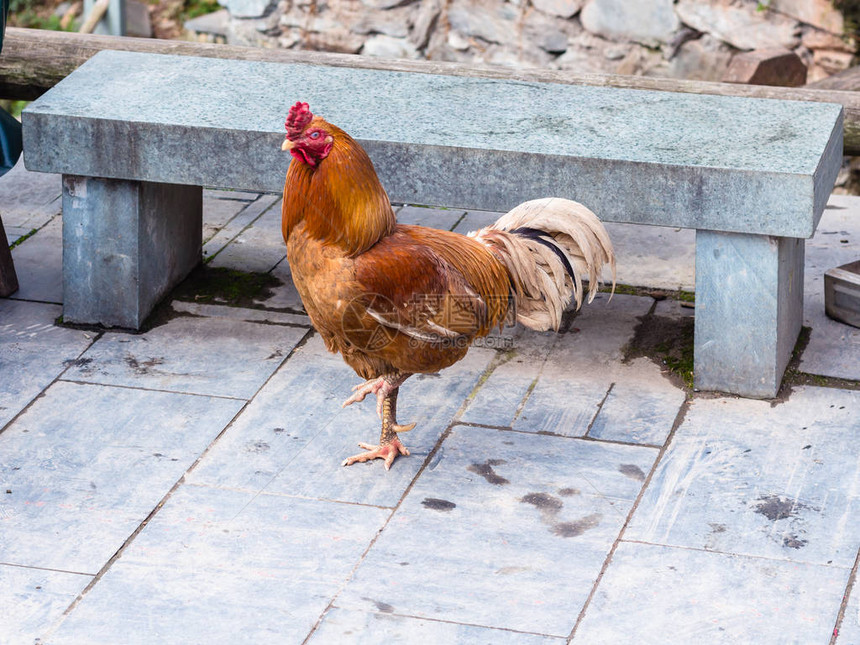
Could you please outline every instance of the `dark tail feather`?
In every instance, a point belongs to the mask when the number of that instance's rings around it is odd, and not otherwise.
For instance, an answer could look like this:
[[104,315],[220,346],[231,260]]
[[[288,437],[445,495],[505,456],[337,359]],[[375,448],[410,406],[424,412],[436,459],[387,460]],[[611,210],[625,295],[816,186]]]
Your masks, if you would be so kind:
[[564,252],[550,239],[545,238],[550,234],[538,229],[527,227],[520,227],[510,231],[511,233],[534,240],[550,249],[559,258],[571,280],[575,280],[575,275],[574,270],[569,260]]

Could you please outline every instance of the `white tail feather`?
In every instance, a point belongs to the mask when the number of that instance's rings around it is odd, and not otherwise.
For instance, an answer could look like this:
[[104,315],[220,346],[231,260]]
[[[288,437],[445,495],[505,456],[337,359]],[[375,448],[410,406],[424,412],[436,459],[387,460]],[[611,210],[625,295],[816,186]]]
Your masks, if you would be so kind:
[[[583,278],[588,280],[587,302],[591,302],[596,294],[604,265],[611,268],[613,292],[616,279],[615,255],[608,234],[596,215],[582,204],[562,198],[544,198],[520,204],[491,225],[468,234],[490,248],[505,265],[512,279],[515,291],[517,320],[526,326],[536,330],[559,329],[562,315],[573,297],[577,310],[581,305],[584,297]],[[573,269],[573,277],[567,272],[561,253]]]

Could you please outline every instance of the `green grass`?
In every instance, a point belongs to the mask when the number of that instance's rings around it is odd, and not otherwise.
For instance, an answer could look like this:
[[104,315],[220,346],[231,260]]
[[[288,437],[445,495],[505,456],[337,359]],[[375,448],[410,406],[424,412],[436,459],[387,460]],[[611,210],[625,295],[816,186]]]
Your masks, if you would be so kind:
[[0,108],[4,109],[12,116],[20,121],[22,111],[29,103],[28,101],[18,100],[0,100]]
[[[669,299],[692,303],[695,303],[695,293],[681,289],[675,290],[671,290],[643,287],[621,284],[617,284],[614,289],[614,293],[628,295],[650,297],[660,300],[665,299]],[[612,292],[612,285],[602,284],[598,290],[603,293],[608,293]]]
[[222,8],[217,0],[189,0],[185,3],[182,15],[184,20],[187,20],[218,11]]
[[37,233],[38,229],[34,228],[27,233],[17,239],[16,241],[9,245],[9,250],[13,249]]

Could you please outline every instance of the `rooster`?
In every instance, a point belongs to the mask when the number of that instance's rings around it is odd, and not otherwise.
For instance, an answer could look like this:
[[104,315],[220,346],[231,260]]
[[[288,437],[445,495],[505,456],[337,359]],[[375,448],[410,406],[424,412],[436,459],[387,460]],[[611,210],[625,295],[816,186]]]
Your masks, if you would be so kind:
[[522,203],[489,226],[465,235],[419,226],[399,224],[367,153],[345,131],[312,114],[307,103],[297,102],[288,113],[283,149],[292,155],[285,182],[282,216],[282,229],[293,280],[312,323],[331,352],[338,352],[365,382],[355,387],[344,407],[374,394],[382,426],[379,444],[358,444],[365,451],[343,461],[343,466],[382,458],[387,471],[397,456],[410,454],[397,434],[411,430],[416,424],[400,425],[395,418],[399,388],[412,373],[436,373],[463,358],[471,342],[514,319],[535,331],[558,330],[563,313],[573,297],[577,309],[595,296],[604,265],[611,267],[613,291],[615,284],[615,259],[609,236],[595,215],[579,203],[555,197]]

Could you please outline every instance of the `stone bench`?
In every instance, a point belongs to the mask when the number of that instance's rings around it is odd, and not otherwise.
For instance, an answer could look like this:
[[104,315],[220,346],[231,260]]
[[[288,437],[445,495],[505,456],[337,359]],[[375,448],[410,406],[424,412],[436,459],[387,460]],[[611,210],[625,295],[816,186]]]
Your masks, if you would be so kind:
[[285,113],[296,100],[308,101],[315,112],[346,129],[366,147],[393,202],[503,211],[527,199],[552,195],[583,201],[604,220],[697,229],[695,373],[697,387],[763,398],[775,395],[802,324],[804,239],[813,235],[841,163],[843,114],[840,105],[658,92],[377,70],[102,51],[24,111],[25,165],[31,170],[63,174],[64,320],[138,329],[155,304],[201,260],[201,186],[280,193],[289,157],[280,151]]

